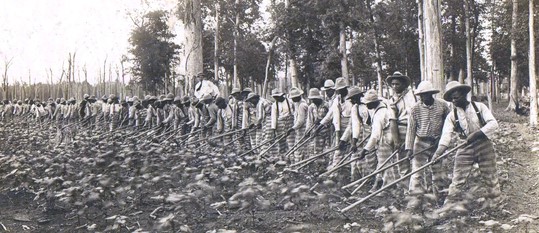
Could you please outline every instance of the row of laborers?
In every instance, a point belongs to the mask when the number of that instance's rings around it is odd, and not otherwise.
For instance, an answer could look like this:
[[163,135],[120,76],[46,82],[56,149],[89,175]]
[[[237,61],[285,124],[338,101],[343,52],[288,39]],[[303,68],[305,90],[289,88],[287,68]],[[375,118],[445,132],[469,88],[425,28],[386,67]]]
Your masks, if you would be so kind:
[[[396,151],[395,161],[409,156],[410,162],[406,161],[391,169],[386,170],[375,178],[370,193],[443,154],[455,139],[468,141],[467,145],[457,152],[452,178],[445,202],[450,203],[463,200],[463,190],[474,164],[478,163],[486,190],[486,199],[493,203],[499,203],[500,189],[496,173],[496,157],[491,140],[499,125],[490,110],[482,103],[468,101],[466,96],[472,87],[453,81],[448,83],[442,99],[433,98],[440,91],[433,89],[429,81],[421,82],[415,92],[411,91],[409,77],[396,72],[385,80],[391,87],[394,95],[387,99],[380,98],[375,90],[364,91],[354,86],[350,87],[345,79],[327,80],[321,90],[311,87],[305,101],[303,91],[295,87],[290,89],[288,94],[276,89],[271,92],[272,100],[263,98],[249,88],[242,90],[233,87],[228,98],[218,96],[218,88],[202,76],[195,88],[196,97],[167,95],[159,96],[146,96],[143,100],[135,96],[122,102],[115,95],[103,96],[99,101],[93,96],[85,95],[82,101],[59,99],[45,102],[33,101],[4,101],[1,111],[3,120],[30,114],[40,121],[53,120],[62,125],[78,121],[107,127],[111,130],[127,127],[140,130],[159,126],[175,131],[177,135],[196,134],[201,138],[241,129],[244,139],[237,142],[240,148],[254,148],[260,145],[260,150],[268,149],[267,143],[285,137],[269,152],[276,156],[282,156],[299,141],[306,138],[314,139],[284,160],[295,162],[333,147],[338,147],[327,165],[329,169],[337,165],[342,158],[345,150],[351,151],[359,162],[352,163],[351,170],[364,175],[379,169],[383,162]],[[446,198],[442,191],[448,187],[448,175],[441,164],[436,164],[427,172],[418,172],[386,195],[412,194],[410,208],[421,208],[424,194],[434,193],[439,201]],[[223,145],[232,137],[223,137]]]

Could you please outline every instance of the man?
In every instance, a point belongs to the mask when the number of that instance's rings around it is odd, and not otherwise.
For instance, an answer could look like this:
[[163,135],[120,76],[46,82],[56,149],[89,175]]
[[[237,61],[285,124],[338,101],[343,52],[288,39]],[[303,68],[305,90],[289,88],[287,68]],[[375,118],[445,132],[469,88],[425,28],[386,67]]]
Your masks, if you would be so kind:
[[[223,97],[217,97],[215,101],[216,106],[218,107],[217,118],[216,127],[216,131],[218,134],[222,134],[228,131],[230,131],[233,129],[231,128],[232,124],[233,112],[231,107]],[[223,145],[228,145],[228,144],[232,139],[232,135],[227,135],[229,136],[222,137],[221,141],[222,141]]]
[[[302,98],[303,91],[296,87],[290,88],[290,93],[289,95],[293,103],[293,108],[294,110],[293,115],[294,117],[293,122],[293,126],[287,132],[287,142],[290,150],[294,145],[297,142],[305,135],[306,127],[306,123],[308,108],[307,102]],[[298,162],[303,159],[303,157],[305,150],[300,148],[294,152],[293,158],[289,159],[294,162]]]
[[120,111],[122,106],[120,104],[119,99],[115,94],[111,94],[110,93],[108,102],[109,104],[109,113],[108,113],[110,121],[110,125],[109,130],[112,131],[118,127],[121,120],[122,115],[121,117]]
[[463,142],[464,139],[467,143],[465,147],[458,150],[455,156],[455,163],[451,185],[449,186],[448,195],[445,204],[451,204],[460,201],[465,200],[464,188],[471,173],[474,164],[478,163],[481,178],[486,189],[485,197],[488,204],[496,205],[500,200],[500,188],[497,175],[496,160],[495,152],[491,140],[498,128],[498,124],[491,112],[483,103],[475,102],[471,102],[466,99],[467,93],[471,90],[471,86],[465,84],[461,84],[456,81],[451,81],[446,85],[446,89],[443,96],[446,101],[451,101],[454,106],[453,110],[446,116],[438,148],[432,158],[434,160],[445,152],[450,144],[452,135],[456,133]]
[[331,106],[335,97],[334,92],[335,94],[335,90],[334,88],[335,84],[333,80],[329,79],[327,79],[326,81],[325,79],[324,86],[320,89],[324,92],[325,98],[325,100],[328,104],[328,106]]
[[[415,97],[409,88],[411,81],[409,77],[404,75],[397,71],[386,79],[386,83],[392,87],[393,95],[389,100],[390,113],[392,114],[390,121],[390,128],[393,144],[393,150],[399,150],[406,137],[408,118],[411,107],[415,105],[416,101]],[[410,161],[404,161],[397,166],[401,177],[405,175],[410,171]],[[408,192],[408,181],[406,180],[400,184],[405,191],[405,193]],[[397,157],[399,159],[404,158],[405,153],[398,152]]]
[[182,136],[190,132],[191,130],[191,125],[187,124],[191,119],[190,116],[190,111],[189,113],[191,106],[191,98],[187,95],[182,97],[182,105],[181,110],[184,116],[184,123],[181,130],[181,134]]
[[241,122],[239,125],[244,130],[240,133],[243,134],[241,138],[237,141],[241,144],[245,146],[242,146],[246,149],[248,149],[252,147],[251,143],[255,140],[251,139],[251,135],[248,131],[249,126],[251,125],[251,121],[252,117],[250,116],[254,116],[256,115],[255,111],[256,109],[249,106],[250,104],[245,102],[245,100],[248,96],[248,94],[252,93],[252,89],[247,87],[242,91],[240,96],[241,102],[239,103],[239,107],[241,108],[239,116],[241,117]]
[[141,104],[139,99],[136,95],[131,98],[132,104],[128,109],[128,125],[134,129],[138,128],[137,127],[137,121],[140,121],[140,116],[138,113],[138,109],[142,108],[141,107]]
[[[435,99],[434,96],[439,90],[434,89],[429,81],[422,81],[418,86],[415,95],[419,96],[420,101],[411,108],[410,114],[408,120],[408,126],[405,143],[405,150],[408,158],[411,158],[414,152],[418,152],[423,151],[412,158],[411,164],[412,170],[416,170],[431,160],[431,156],[435,150],[442,131],[445,119],[450,110],[446,102],[440,99]],[[421,207],[424,195],[430,189],[439,199],[440,195],[440,191],[446,188],[444,184],[444,176],[441,165],[432,166],[432,174],[429,176],[426,170],[413,174],[410,179],[409,192],[412,196],[407,207],[413,211]],[[432,181],[432,185],[428,182]]]
[[[320,123],[320,122],[327,113],[328,111],[328,106],[324,103],[324,99],[320,92],[317,88],[310,88],[308,98],[311,102],[308,107],[306,124],[306,128],[310,129],[313,127],[317,127]],[[317,135],[313,136],[315,137],[312,144],[312,150],[308,150],[308,152],[312,152],[315,154],[322,153],[323,149],[329,146],[328,136],[329,132],[327,128],[324,128],[319,131]]]
[[[292,126],[293,122],[293,110],[289,100],[285,96],[285,94],[277,89],[273,89],[272,92],[272,96],[275,100],[271,108],[271,127],[272,133],[269,139],[278,139],[279,136],[286,133],[288,129]],[[272,149],[272,153],[276,154],[279,153],[283,155],[287,152],[288,148],[287,142],[284,140],[282,140],[278,143],[279,145],[278,149],[274,147]]]
[[[336,97],[335,92],[335,88],[334,90],[335,85],[334,81],[330,79],[326,79],[328,80],[325,80],[324,85],[321,89],[324,93],[324,101],[328,109],[329,110],[333,105],[333,103]],[[327,133],[327,138],[324,140],[327,140],[329,146],[330,145],[334,145],[335,141],[331,133]],[[335,130],[334,126],[332,125],[328,125],[324,131],[329,132],[334,132]]]
[[[350,115],[351,115],[350,120],[340,139],[339,144],[339,149],[344,150],[349,142],[351,148],[351,152],[355,153],[357,150],[357,142],[365,136],[364,130],[368,117],[368,111],[365,105],[361,101],[361,99],[364,95],[365,91],[361,91],[359,87],[351,87],[348,94],[346,98],[353,104]],[[369,154],[367,164],[370,164],[371,169],[369,169],[364,173],[372,172],[372,171],[376,165],[375,159],[376,159],[374,155]],[[357,163],[353,163],[351,167],[350,174],[352,179],[354,179],[357,171]]]
[[[270,133],[269,131],[270,127],[271,119],[271,109],[272,103],[268,100],[261,97],[255,93],[250,93],[245,100],[245,102],[248,102],[255,106],[255,118],[252,124],[249,128],[257,128],[255,136],[255,145],[259,145],[267,138]],[[265,146],[261,146],[260,151],[265,150]]]
[[208,80],[207,79],[204,73],[199,73],[196,77],[197,82],[195,86],[195,91],[194,95],[199,99],[201,99],[203,95],[208,94],[213,97],[217,97],[220,93],[219,89],[212,81]]
[[[348,94],[348,85],[346,79],[342,77],[336,79],[334,88],[337,94],[333,103],[325,117],[321,120],[320,124],[315,131],[315,133],[319,132],[320,130],[331,122],[332,122],[335,130],[334,133],[334,140],[337,144],[349,122],[352,107],[352,103],[345,98]],[[329,165],[329,169],[336,165],[341,159],[341,151],[335,151],[332,161]]]
[[201,101],[204,106],[205,112],[204,116],[205,118],[203,127],[203,131],[204,131],[203,135],[207,137],[212,136],[215,125],[216,127],[217,117],[218,108],[214,101],[213,102],[213,97],[208,94],[207,94],[205,95],[204,95]]
[[[385,160],[389,158],[392,152],[392,148],[391,143],[392,141],[389,127],[391,114],[385,103],[379,98],[375,90],[371,89],[365,93],[362,101],[371,112],[371,134],[359,155],[360,159],[364,158],[367,154],[372,153],[376,150],[377,167],[375,168],[379,169]],[[393,167],[384,171],[382,175],[377,175],[373,186],[369,192],[374,192],[383,185],[386,185],[392,182],[396,179],[396,171]],[[384,193],[379,194],[384,196]]]

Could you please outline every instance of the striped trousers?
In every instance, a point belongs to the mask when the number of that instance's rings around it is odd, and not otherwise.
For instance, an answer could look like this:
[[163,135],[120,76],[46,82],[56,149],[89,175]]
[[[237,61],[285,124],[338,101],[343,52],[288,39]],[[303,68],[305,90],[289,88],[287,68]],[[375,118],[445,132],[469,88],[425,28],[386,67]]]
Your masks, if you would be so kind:
[[[405,160],[398,165],[398,174],[399,176],[397,178],[407,175],[410,171],[411,164],[409,160]],[[398,125],[399,137],[399,138],[403,143],[405,141],[407,132],[407,125]],[[410,179],[408,178],[398,184],[398,186],[407,191],[409,190],[409,185]],[[403,150],[397,154],[397,159],[401,159],[405,157],[406,157],[406,152]],[[396,146],[401,146],[399,145],[393,145]]]
[[463,148],[458,150],[455,157],[453,176],[446,202],[447,203],[452,203],[464,200],[466,196],[464,190],[467,180],[471,173],[474,163],[479,164],[480,178],[482,182],[486,187],[485,198],[490,199],[494,199],[500,196],[501,193],[497,175],[496,161],[496,157],[493,146],[490,140],[484,139],[470,144]]
[[[341,117],[341,120],[340,125],[341,131],[335,131],[335,136],[334,145],[337,146],[338,146],[340,139],[344,132],[349,122],[350,118],[348,117]],[[329,164],[328,169],[330,169],[336,165],[342,158],[343,156],[342,152],[340,150],[336,150],[333,155],[333,157],[331,163]]]
[[[393,154],[393,149],[391,144],[392,140],[391,135],[389,132],[389,129],[383,131],[383,135],[378,144],[378,149],[376,153],[377,162],[376,169],[380,169],[385,160],[389,158]],[[398,171],[395,166],[384,171],[382,175],[378,174],[377,176],[377,180],[381,179],[384,186],[396,180]],[[386,164],[390,164],[397,160],[393,159]]]
[[[447,178],[447,171],[444,170],[442,163],[436,163],[430,167],[412,175],[410,178],[409,191],[413,198],[418,198],[422,201],[424,196],[428,191],[436,195],[437,199],[440,199],[441,190],[447,188],[449,181]],[[411,162],[411,166],[412,170],[416,170],[430,161],[437,147],[438,141],[427,140],[416,137],[413,149],[414,153],[425,150],[424,152],[415,155]],[[410,206],[414,208],[419,206]],[[414,202],[418,204],[420,202]]]
[[[292,125],[293,121],[293,117],[289,116],[290,117],[286,117],[279,119],[278,120],[277,124],[277,128],[275,131],[275,140],[279,139],[279,137],[287,131]],[[287,151],[289,147],[288,144],[288,140],[284,139],[282,139],[282,140],[270,149],[270,151],[273,155],[277,155],[284,156],[284,155]],[[268,135],[268,139],[273,139],[272,134]],[[271,142],[268,146],[272,144],[275,141]],[[289,137],[293,137],[292,133]],[[286,158],[281,158],[284,159],[288,159]]]

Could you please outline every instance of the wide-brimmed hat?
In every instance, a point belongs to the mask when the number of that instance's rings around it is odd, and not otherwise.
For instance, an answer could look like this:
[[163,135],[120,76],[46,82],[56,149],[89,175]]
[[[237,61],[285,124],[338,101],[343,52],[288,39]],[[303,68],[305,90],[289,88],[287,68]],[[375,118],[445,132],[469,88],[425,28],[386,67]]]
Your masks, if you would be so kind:
[[451,96],[455,91],[462,90],[467,94],[471,89],[471,86],[466,84],[462,84],[457,81],[450,81],[446,86],[445,92],[443,96],[444,100],[449,101],[451,101]]
[[346,99],[350,99],[355,96],[365,93],[365,91],[363,91],[358,87],[354,86],[354,87],[349,88],[347,97],[346,98]]
[[176,96],[173,101],[174,102],[180,102],[181,103],[182,102],[182,98],[180,96]]
[[420,82],[420,83],[417,88],[415,92],[415,95],[418,95],[426,93],[434,94],[440,92],[439,90],[435,89],[430,81],[426,81],[427,80]]
[[83,99],[88,99],[90,97],[89,94],[84,94],[83,97]]
[[248,101],[254,98],[259,97],[260,97],[259,95],[253,92],[251,92],[251,94],[250,92],[245,100],[246,101]]
[[232,94],[230,95],[237,93],[241,93],[241,90],[239,88],[235,87],[233,88],[232,89],[230,94]]
[[290,98],[294,98],[299,97],[303,94],[303,91],[300,89],[296,87],[292,87],[290,90],[289,94]]
[[171,93],[170,93],[166,95],[164,99],[165,100],[173,100],[174,99],[174,95]]
[[247,87],[248,88],[244,88],[242,92],[243,94],[244,92],[249,93],[253,92],[252,89]]
[[272,92],[271,96],[273,97],[282,96],[285,94],[278,89],[273,89]]
[[389,86],[391,84],[392,80],[397,79],[398,79],[404,82],[405,86],[406,86],[410,85],[411,81],[409,77],[405,75],[404,75],[398,71],[397,71],[393,73],[394,74],[389,76],[386,78],[386,82]]
[[378,96],[378,95],[375,90],[372,89],[365,92],[363,99],[362,97],[362,102],[366,104],[378,101],[382,101],[381,100]]
[[320,89],[324,91],[329,89],[333,89],[335,85],[334,81],[330,79],[327,79],[326,81],[325,79],[324,86]]
[[345,78],[341,77],[337,78],[335,82],[334,89],[337,90],[343,89],[348,87],[348,84]]
[[323,99],[322,95],[320,94],[320,90],[317,88],[312,88],[309,90],[308,99]]

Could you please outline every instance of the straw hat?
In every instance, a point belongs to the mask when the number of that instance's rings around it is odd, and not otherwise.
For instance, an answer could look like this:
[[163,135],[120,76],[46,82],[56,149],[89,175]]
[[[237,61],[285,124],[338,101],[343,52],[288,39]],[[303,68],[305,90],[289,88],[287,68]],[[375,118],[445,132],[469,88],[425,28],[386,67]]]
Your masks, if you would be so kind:
[[354,86],[350,88],[349,87],[349,91],[347,96],[346,99],[351,99],[353,97],[364,93],[366,91],[362,91],[359,87]]
[[254,98],[259,97],[261,97],[257,94],[252,92],[251,93],[250,92],[245,100],[246,101],[248,101]]
[[404,82],[405,86],[406,86],[410,85],[411,81],[409,77],[404,75],[398,71],[395,72],[387,78],[386,77],[386,82],[389,86],[391,84],[392,80],[397,79],[398,79]]
[[336,79],[334,89],[337,90],[343,89],[348,87],[348,84],[345,78],[341,77],[340,77]]
[[241,91],[239,88],[235,87],[233,88],[232,89],[230,95],[231,93],[231,95],[236,93],[240,93]]
[[362,102],[366,104],[373,103],[371,102],[381,101],[381,100],[378,96],[378,95],[375,90],[372,89],[367,91],[362,99]]
[[471,89],[471,86],[470,86],[466,84],[461,84],[457,81],[452,81],[448,83],[447,83],[444,95],[443,96],[444,100],[449,101],[451,101],[451,95],[456,91],[463,90],[466,95]]
[[309,91],[308,99],[323,99],[323,98],[320,93],[320,90],[317,88],[311,88]]
[[433,86],[431,82],[429,81],[422,81],[418,86],[416,90],[415,95],[418,95],[426,93],[434,94],[439,92],[439,90],[433,88]]
[[303,91],[300,89],[296,87],[294,87],[290,89],[290,98],[294,98],[299,97],[303,94]]
[[169,93],[169,95],[168,93],[164,99],[165,100],[173,100],[174,99],[174,95],[171,93]]
[[278,89],[273,89],[272,92],[271,96],[274,97],[281,96],[285,94]]
[[329,89],[333,89],[335,85],[334,81],[330,79],[327,79],[326,81],[325,79],[324,86],[320,89],[324,91]]

